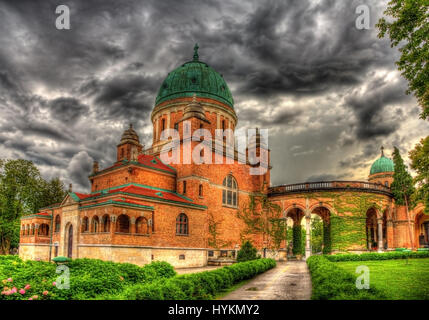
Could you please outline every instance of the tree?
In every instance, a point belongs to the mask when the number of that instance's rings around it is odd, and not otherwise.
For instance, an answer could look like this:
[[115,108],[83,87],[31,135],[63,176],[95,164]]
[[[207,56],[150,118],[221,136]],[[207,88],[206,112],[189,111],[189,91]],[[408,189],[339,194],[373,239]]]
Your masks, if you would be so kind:
[[38,212],[40,208],[62,200],[65,194],[63,184],[60,179],[54,178],[48,182],[43,179],[37,167],[30,161],[19,159],[17,160],[0,160],[0,254],[9,254],[10,248],[16,246],[19,238],[20,222],[20,217],[24,215]]
[[424,212],[429,215],[429,136],[420,141],[415,147],[414,149],[409,152],[409,156],[411,160],[411,168],[416,171],[417,174],[414,181],[417,185],[417,189],[415,195],[414,200],[423,202],[425,207]]
[[240,249],[237,254],[237,262],[242,262],[246,261],[253,260],[260,258],[257,254],[257,249],[252,245],[250,241],[246,240],[248,241],[243,242]]
[[262,190],[253,194],[249,195],[249,205],[244,206],[242,210],[237,212],[237,216],[244,221],[245,225],[246,225],[242,235],[258,235],[262,236],[264,243],[268,249],[279,249],[281,245],[282,241],[286,240],[286,230],[287,226],[284,218],[283,220],[281,208],[280,206],[270,201],[266,193],[262,192],[263,188]]
[[429,25],[428,21],[429,15],[429,2],[426,0],[390,0],[384,14],[391,17],[393,21],[389,22],[384,18],[381,18],[376,26],[380,29],[378,36],[382,39],[387,33],[391,43],[391,47],[402,45],[399,49],[401,53],[400,59],[396,63],[403,76],[408,80],[408,87],[407,94],[414,93],[423,110],[420,117],[426,120],[429,116],[429,48],[428,44],[429,32]]
[[395,200],[395,203],[399,205],[405,205],[406,207],[407,218],[408,222],[409,236],[412,248],[414,248],[414,243],[411,226],[409,211],[410,198],[414,194],[415,190],[412,177],[407,170],[403,160],[397,147],[394,147],[393,159],[394,165],[394,170],[393,181],[391,185],[391,189]]
[[323,234],[323,230],[324,224],[322,220],[319,216],[316,216],[312,218],[311,227],[311,243],[312,253],[317,253],[322,252],[323,242],[324,241]]
[[21,160],[8,160],[0,162],[0,250],[0,254],[8,254],[11,246],[11,242],[19,231],[19,218],[26,213],[32,213],[38,210],[38,198],[40,195],[40,185],[42,180],[39,171],[32,162],[20,159]]
[[42,181],[41,188],[41,195],[39,203],[39,208],[46,207],[53,204],[62,202],[65,197],[67,193],[63,182],[58,178],[60,177],[55,177],[48,181]]

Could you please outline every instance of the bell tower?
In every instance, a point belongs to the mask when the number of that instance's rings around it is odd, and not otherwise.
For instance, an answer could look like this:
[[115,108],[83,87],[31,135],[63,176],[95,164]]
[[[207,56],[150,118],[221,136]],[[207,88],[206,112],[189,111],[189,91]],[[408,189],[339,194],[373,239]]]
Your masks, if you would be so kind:
[[136,161],[136,155],[141,154],[143,147],[140,143],[139,138],[137,134],[133,128],[132,124],[130,124],[129,128],[123,132],[120,143],[117,146],[117,161],[119,162],[125,160],[129,160]]

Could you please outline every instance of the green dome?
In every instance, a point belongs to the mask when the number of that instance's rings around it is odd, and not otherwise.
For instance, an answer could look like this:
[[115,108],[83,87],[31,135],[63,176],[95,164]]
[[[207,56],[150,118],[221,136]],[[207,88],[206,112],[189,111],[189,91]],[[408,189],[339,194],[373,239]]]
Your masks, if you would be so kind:
[[198,59],[198,47],[197,44],[194,48],[194,60],[185,63],[181,66],[170,72],[160,87],[155,103],[157,105],[165,101],[172,99],[186,97],[192,97],[194,93],[199,97],[210,98],[221,102],[233,108],[234,102],[230,91],[222,75],[206,64]]
[[370,170],[370,175],[378,173],[387,172],[393,172],[394,170],[394,164],[392,160],[383,155],[373,163]]

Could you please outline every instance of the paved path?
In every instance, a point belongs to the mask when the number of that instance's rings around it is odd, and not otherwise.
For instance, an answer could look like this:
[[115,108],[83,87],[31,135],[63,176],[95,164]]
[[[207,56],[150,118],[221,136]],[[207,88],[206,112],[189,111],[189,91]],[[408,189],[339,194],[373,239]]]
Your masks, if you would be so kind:
[[257,276],[245,285],[225,296],[222,300],[307,300],[311,299],[311,278],[305,261],[290,261],[286,262],[278,262],[276,267],[262,274]]

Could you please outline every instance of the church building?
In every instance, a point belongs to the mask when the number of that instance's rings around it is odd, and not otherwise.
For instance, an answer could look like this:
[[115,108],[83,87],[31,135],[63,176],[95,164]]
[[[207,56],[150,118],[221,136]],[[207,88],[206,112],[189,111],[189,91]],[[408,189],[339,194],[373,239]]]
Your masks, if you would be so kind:
[[[144,265],[153,261],[166,261],[177,267],[196,267],[222,260],[233,261],[243,239],[244,223],[236,213],[249,204],[249,196],[262,190],[272,202],[281,206],[282,217],[296,227],[306,229],[305,256],[311,255],[310,233],[311,215],[319,215],[326,226],[332,252],[345,251],[361,252],[371,250],[384,251],[402,247],[415,248],[428,246],[429,216],[423,215],[423,206],[419,205],[407,213],[406,207],[396,206],[390,188],[393,178],[393,162],[383,154],[371,167],[368,181],[327,181],[275,186],[270,186],[270,151],[257,133],[254,148],[258,156],[265,154],[267,161],[261,164],[266,170],[257,175],[248,173],[256,166],[248,161],[239,161],[240,151],[228,152],[225,137],[217,135],[216,129],[235,131],[238,120],[234,107],[233,97],[223,76],[200,59],[196,45],[193,58],[169,73],[161,85],[152,111],[153,139],[151,147],[142,145],[138,134],[131,124],[118,139],[116,161],[104,169],[95,160],[90,178],[91,193],[80,193],[70,189],[65,199],[36,213],[22,217],[19,255],[24,259],[37,259],[49,261],[58,255],[73,258],[93,258]],[[172,140],[163,138],[162,133],[167,129],[175,129],[179,134],[180,161],[167,164],[161,160],[163,148]],[[263,238],[255,235],[251,240],[262,255],[283,259],[287,258],[289,244],[285,241],[278,250],[267,252]],[[194,132],[199,129],[206,129],[213,138],[204,140],[205,148],[190,138],[188,131]],[[184,160],[189,151],[211,159],[211,163],[188,163]],[[342,227],[350,231],[352,242],[340,236]],[[360,208],[352,199],[366,199],[367,206]],[[353,225],[347,221],[360,221]]]

